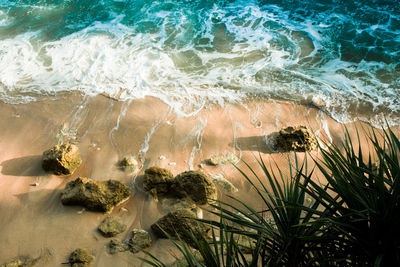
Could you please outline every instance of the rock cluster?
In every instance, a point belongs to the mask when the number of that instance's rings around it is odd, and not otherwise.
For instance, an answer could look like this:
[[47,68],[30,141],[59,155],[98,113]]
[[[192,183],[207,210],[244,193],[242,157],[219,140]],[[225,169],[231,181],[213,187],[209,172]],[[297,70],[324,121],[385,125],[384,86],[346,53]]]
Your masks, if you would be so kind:
[[298,151],[300,152],[311,151],[317,148],[317,141],[314,135],[311,130],[304,126],[298,126],[296,127],[288,127],[280,130],[276,138],[275,143],[275,149],[278,151]]
[[211,179],[201,171],[189,171],[181,173],[174,178],[172,174],[169,170],[157,167],[151,167],[145,171],[144,180],[144,189],[156,197],[188,198],[198,205],[203,205],[211,202],[217,198],[217,190]]
[[146,231],[142,229],[133,229],[131,233],[130,234],[130,238],[125,241],[121,241],[116,239],[112,239],[109,244],[108,249],[109,247],[109,253],[112,254],[119,252],[131,251],[132,253],[136,253],[143,249],[150,247],[152,243],[152,240],[149,233]]
[[92,211],[98,211],[107,213],[111,212],[114,207],[115,206],[127,200],[130,196],[130,189],[122,183],[115,180],[99,181],[95,181],[91,179],[82,177],[78,177],[78,178],[68,183],[65,188],[61,193],[61,202],[65,205],[80,205]]
[[42,168],[46,171],[52,172],[57,175],[68,175],[73,173],[82,162],[79,151],[78,147],[75,145],[66,143],[68,144],[57,145],[50,149],[45,151],[43,154]]

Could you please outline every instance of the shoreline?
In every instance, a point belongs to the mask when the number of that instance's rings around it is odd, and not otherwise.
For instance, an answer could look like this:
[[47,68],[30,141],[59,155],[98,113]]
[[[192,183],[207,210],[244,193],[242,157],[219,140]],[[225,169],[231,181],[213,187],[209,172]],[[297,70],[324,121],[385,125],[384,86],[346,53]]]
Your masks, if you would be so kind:
[[[190,169],[198,169],[200,163],[215,155],[233,152],[251,166],[256,167],[255,158],[260,155],[266,163],[284,167],[289,159],[293,159],[293,153],[279,153],[269,150],[264,138],[284,127],[303,125],[310,127],[321,140],[338,144],[344,136],[343,126],[347,127],[352,138],[357,136],[356,129],[370,128],[364,121],[342,124],[329,117],[323,110],[293,103],[263,100],[255,100],[240,104],[228,104],[224,107],[215,106],[202,110],[193,117],[179,117],[163,101],[152,97],[122,102],[101,95],[90,97],[71,92],[54,98],[19,105],[7,104],[0,101],[1,120],[0,139],[0,234],[0,263],[5,263],[20,255],[38,256],[44,251],[50,251],[48,266],[62,266],[71,251],[78,247],[85,247],[91,250],[96,258],[93,266],[127,266],[137,261],[128,252],[111,255],[107,253],[106,245],[110,240],[99,235],[96,230],[97,226],[107,215],[100,213],[84,211],[79,207],[62,206],[58,193],[64,188],[66,183],[80,176],[89,177],[95,180],[115,179],[132,186],[134,190],[132,197],[114,210],[111,215],[120,216],[129,229],[120,236],[126,235],[133,228],[149,229],[151,224],[161,216],[155,201],[136,188],[133,174],[119,170],[117,162],[127,155],[134,155],[141,165],[138,176],[147,168],[155,165],[171,170],[174,175]],[[80,150],[83,162],[73,175],[57,176],[44,172],[40,166],[42,152],[58,143],[68,141],[77,144]],[[231,165],[211,166],[204,165],[202,169],[209,175],[221,174],[240,189],[236,196],[257,206],[254,197],[236,169]],[[168,258],[168,241],[158,239],[151,248],[151,252]],[[362,146],[369,146],[363,135],[361,140]],[[316,151],[310,154],[318,158],[320,152]],[[244,169],[244,165],[241,161],[237,167]],[[220,199],[226,199],[224,194],[219,193]],[[305,153],[298,153],[301,160]]]

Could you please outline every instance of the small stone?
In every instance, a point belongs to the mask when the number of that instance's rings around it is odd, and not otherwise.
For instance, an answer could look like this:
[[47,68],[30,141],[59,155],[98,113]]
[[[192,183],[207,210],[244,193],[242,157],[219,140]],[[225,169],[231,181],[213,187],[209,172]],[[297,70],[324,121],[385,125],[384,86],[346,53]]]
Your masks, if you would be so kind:
[[81,214],[87,209],[83,208],[77,212],[77,214]]
[[280,130],[275,140],[275,150],[284,152],[293,151],[301,151],[299,152],[311,151],[317,148],[317,141],[314,135],[311,130],[304,126],[298,126],[296,127],[288,127]]
[[122,224],[118,218],[114,217],[106,217],[99,226],[98,229],[101,234],[106,237],[113,237],[125,231],[127,227],[126,225]]
[[181,194],[181,191],[185,192],[188,197],[192,200],[198,205],[203,205],[209,203],[213,203],[216,198],[217,200],[217,190],[215,185],[209,177],[200,170],[194,171],[187,171],[180,174],[175,178],[175,184],[174,189],[176,193]]
[[70,263],[72,267],[84,267],[89,266],[92,261],[94,260],[94,256],[91,255],[88,251],[84,249],[78,248],[70,254],[69,259],[69,263]]
[[163,160],[167,158],[163,155],[162,155],[161,156],[160,155],[158,159],[160,160]]
[[82,161],[80,155],[78,147],[75,145],[67,143],[67,144],[58,145],[48,150],[43,153],[43,157],[42,166],[44,170],[52,172],[57,175],[67,175],[71,174],[78,168]]
[[145,248],[147,248],[151,246],[152,242],[152,240],[148,232],[144,230],[140,229],[134,229],[131,234],[131,237],[128,242],[129,249],[132,253],[136,253]]
[[172,166],[176,166],[176,162],[169,162],[168,165]]
[[40,183],[36,182],[29,185],[31,186],[35,186],[35,187],[40,185],[38,184]]
[[95,181],[91,179],[82,177],[78,177],[78,178],[68,183],[65,188],[61,192],[61,202],[65,205],[80,205],[91,211],[97,211],[109,213],[114,207],[127,200],[130,196],[130,189],[122,183],[115,180],[99,181]]
[[212,181],[216,184],[222,187],[225,191],[229,193],[233,193],[238,192],[238,189],[229,181],[221,174],[218,174],[212,177]]
[[132,156],[125,156],[119,163],[119,165],[121,169],[126,170],[131,172],[135,172],[139,169],[139,165],[137,160]]
[[235,153],[231,152],[228,153],[220,155],[217,155],[209,159],[207,162],[210,165],[216,166],[222,164],[237,164],[235,163],[239,162],[239,158],[237,157]]
[[123,242],[120,241],[116,239],[111,239],[108,248],[110,254],[115,254],[119,252],[124,252],[129,250],[129,247],[127,243]]
[[123,207],[121,207],[120,210],[122,212],[128,212],[128,209],[127,209]]

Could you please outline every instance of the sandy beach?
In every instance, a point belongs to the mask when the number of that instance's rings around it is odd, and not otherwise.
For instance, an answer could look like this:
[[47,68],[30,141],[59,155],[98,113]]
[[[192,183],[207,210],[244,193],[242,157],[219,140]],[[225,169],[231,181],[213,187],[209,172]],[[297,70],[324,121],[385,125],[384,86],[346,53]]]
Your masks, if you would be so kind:
[[[86,211],[78,206],[63,206],[60,201],[60,192],[68,182],[80,176],[87,177],[97,180],[116,179],[130,186],[132,190],[132,197],[126,202],[115,208],[111,214],[120,218],[129,228],[117,237],[123,239],[133,227],[149,230],[151,224],[162,216],[157,203],[140,188],[135,179],[148,167],[157,166],[169,169],[175,175],[187,170],[199,169],[201,163],[215,155],[233,152],[257,170],[256,158],[260,156],[268,164],[276,164],[284,170],[287,166],[287,161],[294,158],[294,153],[277,153],[266,143],[266,137],[288,126],[306,125],[323,141],[339,144],[344,136],[344,125],[333,120],[322,111],[312,107],[277,101],[254,100],[243,104],[229,104],[224,107],[210,106],[189,117],[179,117],[162,101],[149,97],[128,102],[120,102],[105,96],[88,97],[74,92],[25,104],[12,105],[0,102],[0,178],[0,263],[5,263],[19,256],[42,257],[40,266],[63,266],[72,250],[78,247],[87,248],[96,257],[93,266],[144,266],[129,252],[110,255],[107,251],[108,240],[96,231],[98,225],[107,215],[96,212]],[[83,163],[71,176],[56,176],[41,170],[42,152],[61,142],[71,142],[79,147]],[[221,174],[240,189],[235,195],[259,209],[257,198],[238,171],[231,165],[208,166],[201,165],[202,169],[211,176]],[[136,174],[121,171],[116,164],[126,155],[134,155],[142,166]],[[173,260],[169,243],[165,240],[157,240],[149,250],[162,258]],[[362,146],[368,146],[363,129],[369,130],[368,124],[358,122],[345,125],[352,137],[356,139],[356,129],[360,130]],[[219,198],[226,200],[224,193],[220,189]],[[317,158],[320,152],[315,151],[310,154]],[[245,169],[244,163],[239,162],[237,167]],[[301,159],[305,153],[297,153]]]

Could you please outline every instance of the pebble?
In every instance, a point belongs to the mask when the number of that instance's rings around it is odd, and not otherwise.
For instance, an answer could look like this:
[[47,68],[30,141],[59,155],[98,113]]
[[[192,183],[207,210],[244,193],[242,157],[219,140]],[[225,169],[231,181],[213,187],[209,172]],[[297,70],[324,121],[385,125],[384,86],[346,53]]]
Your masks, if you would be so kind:
[[81,214],[85,211],[85,208],[82,209],[76,213]]
[[168,165],[172,166],[176,166],[176,162],[169,162]]
[[30,184],[30,186],[39,186],[39,183],[37,182]]
[[158,159],[160,160],[163,160],[167,158],[163,155],[162,155],[161,156],[160,155]]

